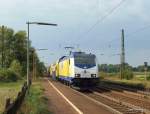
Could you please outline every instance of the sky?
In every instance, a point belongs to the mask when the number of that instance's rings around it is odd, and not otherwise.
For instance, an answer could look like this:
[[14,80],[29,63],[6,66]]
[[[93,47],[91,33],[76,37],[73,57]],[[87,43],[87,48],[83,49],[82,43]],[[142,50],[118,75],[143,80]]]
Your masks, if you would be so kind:
[[92,53],[96,54],[99,63],[102,64],[106,63],[109,64],[120,64],[120,58],[118,54],[120,53],[121,40],[121,29],[124,29],[125,33],[125,59],[127,63],[134,66],[141,65],[146,61],[150,63],[150,40],[149,36],[150,36],[150,1],[148,0],[125,0],[121,2],[123,0],[12,0],[14,1],[6,0],[0,0],[0,26],[3,25],[12,28],[16,31],[23,30],[27,30],[26,21],[35,22],[33,21],[55,23],[59,25],[57,27],[51,26],[46,26],[30,25],[30,39],[32,42],[32,44],[36,49],[43,48],[49,49],[46,51],[37,51],[38,55],[42,61],[44,61],[46,65],[48,65],[54,62],[59,58],[64,55],[68,54],[69,50],[64,49],[65,46],[73,46],[77,50],[85,51],[88,53]]

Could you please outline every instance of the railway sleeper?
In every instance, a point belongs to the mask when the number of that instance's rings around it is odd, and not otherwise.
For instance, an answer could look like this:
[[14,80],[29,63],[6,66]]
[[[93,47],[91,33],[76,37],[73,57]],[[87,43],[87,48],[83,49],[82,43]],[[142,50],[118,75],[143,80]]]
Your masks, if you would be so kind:
[[[144,109],[141,108],[128,103],[124,102],[121,101],[107,96],[102,94],[96,93],[98,92],[93,92],[96,94],[101,96],[102,97],[112,101],[115,103],[116,103],[117,106],[119,107],[116,107],[114,107],[114,104],[112,107],[116,108],[120,107],[119,108],[119,110],[121,106],[123,108],[124,107],[128,107],[128,110],[132,110],[136,111],[140,113],[144,111],[146,114],[150,114],[150,112],[148,110]],[[110,104],[109,103],[109,105],[110,105]]]

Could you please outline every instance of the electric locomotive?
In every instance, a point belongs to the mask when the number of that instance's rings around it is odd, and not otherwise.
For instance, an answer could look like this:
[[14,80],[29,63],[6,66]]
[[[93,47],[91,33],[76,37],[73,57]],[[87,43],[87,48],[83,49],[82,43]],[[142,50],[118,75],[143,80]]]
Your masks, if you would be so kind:
[[60,58],[57,62],[55,66],[56,66],[57,74],[55,74],[56,78],[57,79],[66,83],[73,86],[83,88],[93,87],[97,85],[99,81],[98,68],[97,60],[95,55],[90,53],[91,54],[88,54],[84,52],[70,52],[72,53],[68,56],[64,56]]

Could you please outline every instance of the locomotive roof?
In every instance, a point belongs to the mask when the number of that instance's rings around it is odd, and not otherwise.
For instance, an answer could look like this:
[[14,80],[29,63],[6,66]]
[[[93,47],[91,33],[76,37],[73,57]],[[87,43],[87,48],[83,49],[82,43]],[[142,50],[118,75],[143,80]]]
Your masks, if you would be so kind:
[[91,54],[88,54],[84,52],[70,52],[72,53],[68,56],[62,56],[59,60],[59,62],[69,58],[72,58],[79,55],[82,56],[86,55],[90,55],[95,57],[95,55],[90,53]]

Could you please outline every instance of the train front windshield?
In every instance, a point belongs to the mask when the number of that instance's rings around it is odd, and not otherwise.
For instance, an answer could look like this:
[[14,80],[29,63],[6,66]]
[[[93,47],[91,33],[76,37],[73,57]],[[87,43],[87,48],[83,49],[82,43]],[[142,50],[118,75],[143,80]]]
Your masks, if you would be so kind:
[[83,54],[75,56],[75,65],[77,66],[81,65],[79,66],[83,65],[81,66],[88,66],[86,65],[90,66],[88,65],[92,66],[95,66],[96,64],[96,62],[95,55],[91,55],[85,54],[82,55]]

